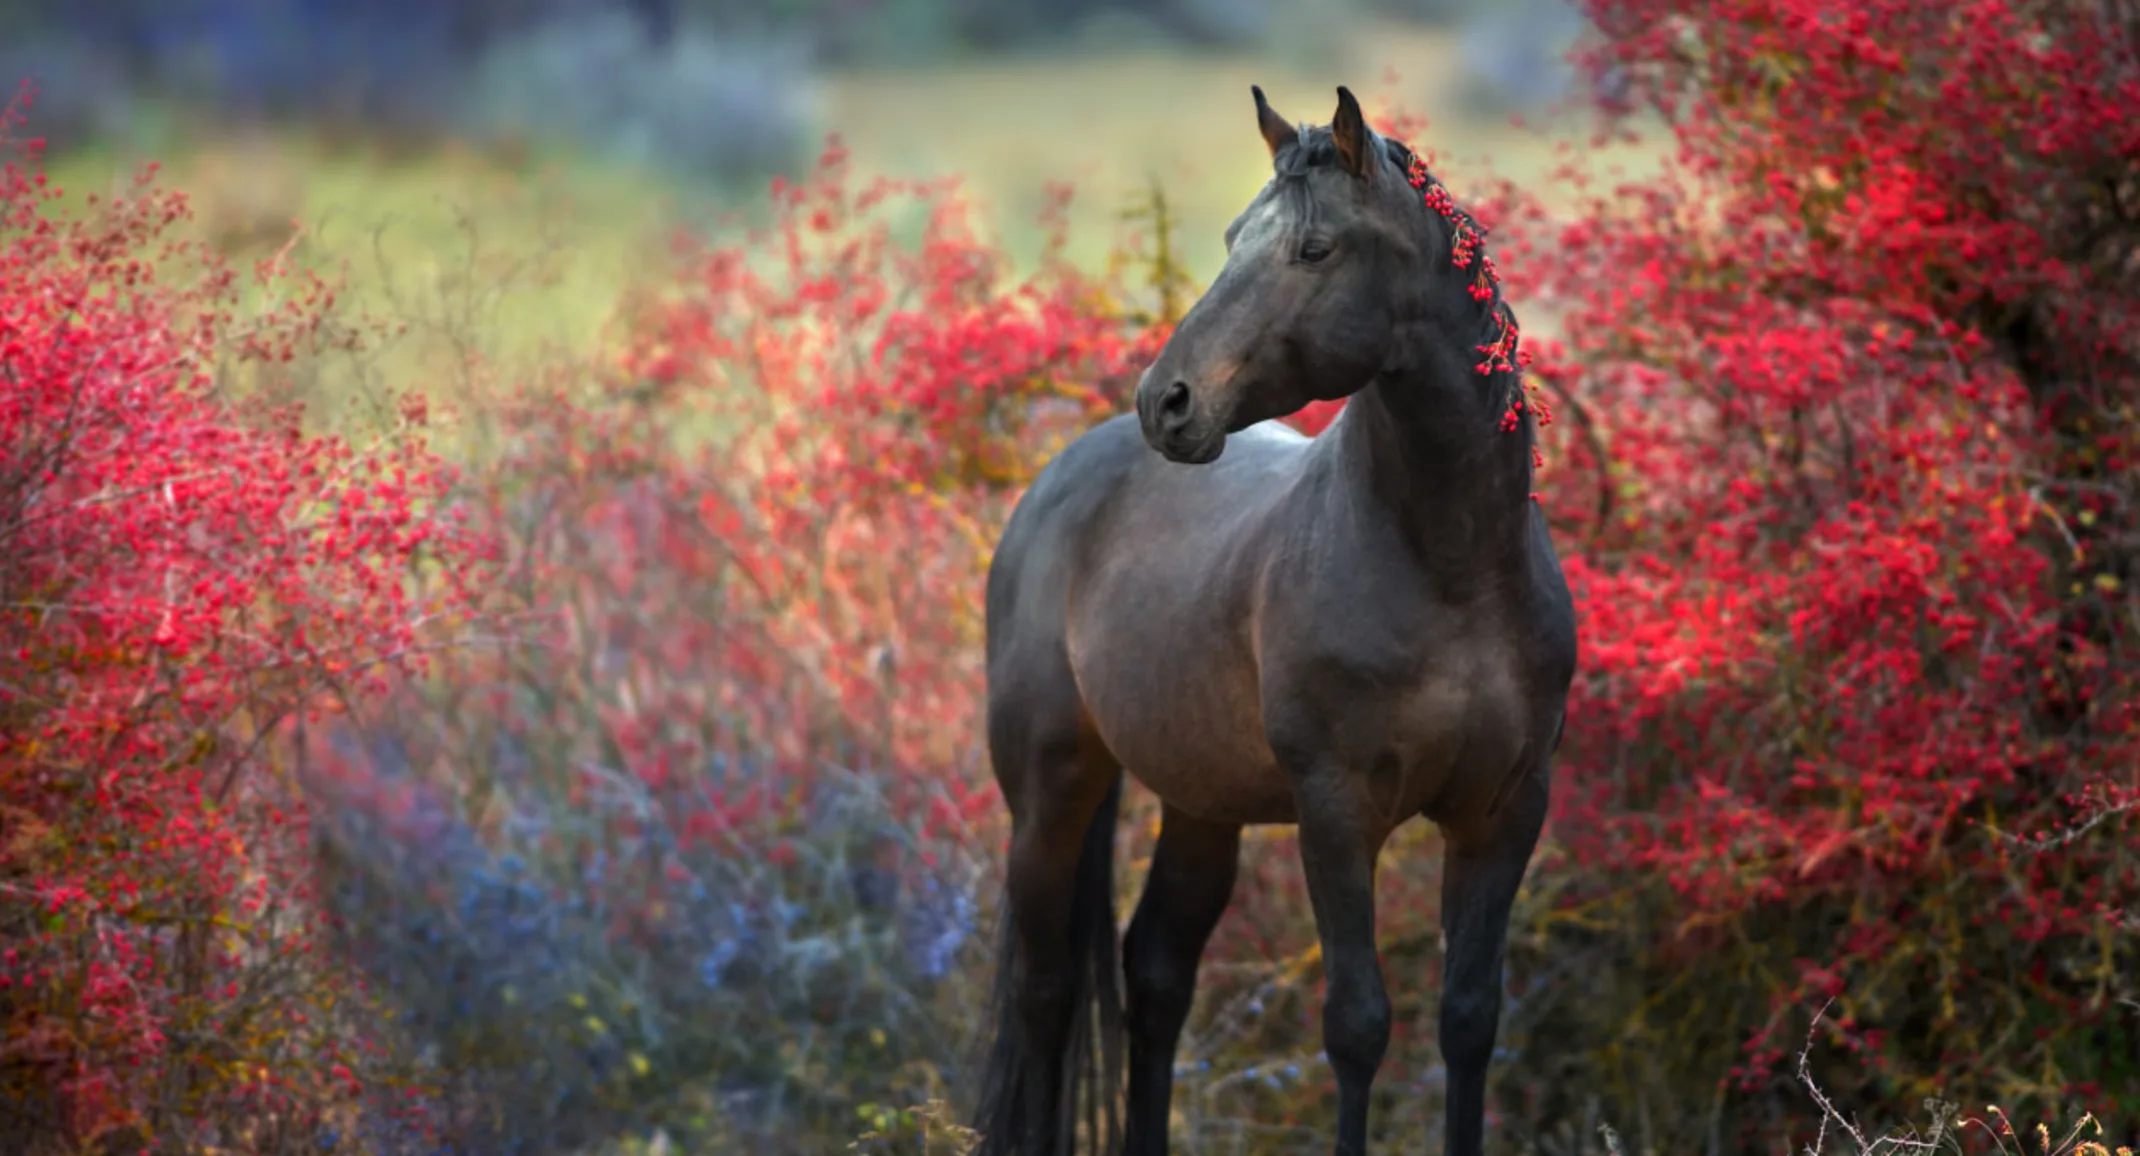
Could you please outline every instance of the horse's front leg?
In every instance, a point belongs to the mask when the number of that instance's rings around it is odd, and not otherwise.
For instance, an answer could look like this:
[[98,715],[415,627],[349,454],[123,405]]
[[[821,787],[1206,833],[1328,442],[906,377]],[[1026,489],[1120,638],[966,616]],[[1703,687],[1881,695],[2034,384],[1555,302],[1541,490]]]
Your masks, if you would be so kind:
[[1300,849],[1327,978],[1323,1015],[1325,1050],[1337,1081],[1339,1098],[1335,1156],[1365,1156],[1370,1087],[1385,1053],[1391,1032],[1392,1013],[1376,949],[1374,895],[1376,858],[1391,827],[1379,817],[1363,777],[1337,762],[1315,762],[1294,775]]
[[1206,823],[1168,805],[1164,813],[1145,888],[1124,939],[1124,965],[1128,999],[1129,1073],[1126,1144],[1128,1156],[1166,1156],[1173,1070],[1180,1035],[1192,1004],[1201,954],[1231,898],[1236,878],[1241,830],[1238,826]]
[[1494,1050],[1504,992],[1504,958],[1511,909],[1546,817],[1549,795],[1547,765],[1535,766],[1501,809],[1483,822],[1455,830],[1445,829],[1442,916],[1446,942],[1440,1008],[1439,1041],[1447,1073],[1445,1135],[1447,1156],[1480,1156],[1483,1144],[1486,1074]]

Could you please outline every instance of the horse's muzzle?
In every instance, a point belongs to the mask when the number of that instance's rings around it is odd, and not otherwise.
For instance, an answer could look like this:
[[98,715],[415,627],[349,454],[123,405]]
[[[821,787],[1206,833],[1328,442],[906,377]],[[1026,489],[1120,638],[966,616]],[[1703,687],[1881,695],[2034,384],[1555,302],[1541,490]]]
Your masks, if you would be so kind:
[[1223,432],[1218,432],[1199,441],[1170,441],[1154,447],[1165,457],[1174,462],[1190,465],[1203,465],[1219,459],[1224,450],[1227,438]]
[[1191,387],[1184,381],[1176,380],[1155,390],[1149,377],[1136,390],[1136,402],[1141,430],[1148,445],[1172,461],[1188,464],[1204,464],[1216,459],[1223,451],[1226,436],[1224,430],[1198,420]]

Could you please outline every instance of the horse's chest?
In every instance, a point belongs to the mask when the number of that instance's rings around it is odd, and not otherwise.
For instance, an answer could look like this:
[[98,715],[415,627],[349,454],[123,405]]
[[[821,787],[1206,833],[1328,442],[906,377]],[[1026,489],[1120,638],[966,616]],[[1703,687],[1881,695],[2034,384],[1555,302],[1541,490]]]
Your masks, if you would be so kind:
[[1403,753],[1409,761],[1430,761],[1473,744],[1475,735],[1500,731],[1512,705],[1491,678],[1436,675],[1421,679],[1416,685],[1373,696],[1365,711],[1346,712],[1348,725],[1378,732],[1381,745]]
[[1459,672],[1432,675],[1391,705],[1385,751],[1404,771],[1398,784],[1377,783],[1377,789],[1395,796],[1391,804],[1409,813],[1428,808],[1438,811],[1470,810],[1473,792],[1489,796],[1499,787],[1502,775],[1515,773],[1536,723],[1519,674],[1505,662],[1467,662]]
[[1371,794],[1394,822],[1423,810],[1438,818],[1483,808],[1520,764],[1539,727],[1538,704],[1525,690],[1531,681],[1519,655],[1508,647],[1466,644],[1375,663],[1333,658],[1274,671],[1265,707],[1272,743],[1304,763],[1320,763],[1340,772],[1365,774]]

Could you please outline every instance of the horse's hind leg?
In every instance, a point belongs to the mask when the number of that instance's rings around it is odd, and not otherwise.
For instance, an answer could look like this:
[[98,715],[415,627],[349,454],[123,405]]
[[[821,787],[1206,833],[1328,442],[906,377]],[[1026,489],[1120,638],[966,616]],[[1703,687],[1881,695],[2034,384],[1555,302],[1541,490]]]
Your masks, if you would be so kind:
[[1238,826],[1207,823],[1167,806],[1147,881],[1124,941],[1129,1068],[1126,1150],[1129,1156],[1163,1156],[1167,1152],[1173,1068],[1179,1037],[1192,1004],[1200,956],[1230,900],[1236,879],[1241,830]]
[[1533,768],[1499,812],[1476,830],[1445,830],[1442,917],[1446,941],[1440,1009],[1439,1042],[1447,1072],[1445,1149],[1449,1156],[1477,1156],[1482,1151],[1486,1076],[1494,1048],[1504,991],[1504,958],[1511,909],[1546,817],[1549,792],[1546,766]]
[[[989,738],[995,772],[1012,814],[1005,937],[999,951],[995,1048],[988,1061],[977,1120],[985,1156],[1069,1156],[1077,1122],[1078,1082],[1096,1076],[1098,1085],[1089,1089],[1091,1106],[1108,1117],[1098,1145],[1110,1146],[1120,1078],[1119,956],[1113,910],[1113,846],[1121,769],[1084,722],[1066,662],[1057,678],[1022,682],[992,671]],[[1086,1071],[1097,1042],[1099,1072]],[[1099,1039],[1092,1038],[1090,1018],[1097,1011]]]

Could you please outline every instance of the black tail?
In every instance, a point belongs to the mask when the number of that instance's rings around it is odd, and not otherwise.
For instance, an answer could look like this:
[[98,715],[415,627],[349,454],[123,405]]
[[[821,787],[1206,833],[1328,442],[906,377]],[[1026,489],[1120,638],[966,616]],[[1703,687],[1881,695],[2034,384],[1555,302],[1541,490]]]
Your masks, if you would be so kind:
[[1014,915],[1007,894],[999,916],[996,976],[988,1014],[995,1032],[985,1060],[974,1126],[983,1136],[972,1156],[1074,1156],[1080,1122],[1098,1156],[1112,1156],[1123,1148],[1120,1099],[1124,1089],[1124,1036],[1119,940],[1114,911],[1114,848],[1122,785],[1119,776],[1090,821],[1080,855],[1070,912],[1073,969],[1066,1011],[1072,1021],[1061,1061],[1062,1086],[1055,1090],[1061,1131],[1048,1152],[1020,1151],[1029,1081],[1040,1076],[1026,1066],[1017,998],[1025,983],[1026,963],[1018,946]]

